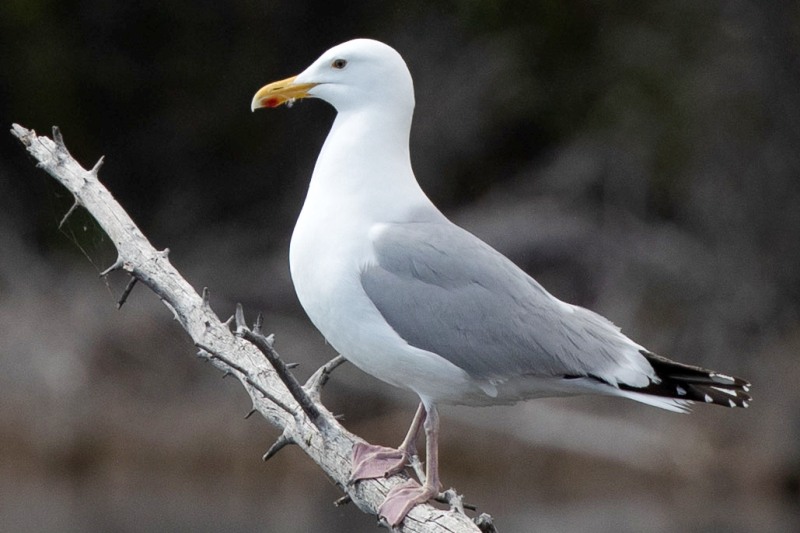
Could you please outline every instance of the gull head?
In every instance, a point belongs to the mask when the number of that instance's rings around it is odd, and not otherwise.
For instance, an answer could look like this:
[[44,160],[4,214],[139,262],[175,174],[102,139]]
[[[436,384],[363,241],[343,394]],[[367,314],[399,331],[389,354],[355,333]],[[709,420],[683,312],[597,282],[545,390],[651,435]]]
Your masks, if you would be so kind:
[[271,83],[261,88],[252,99],[251,110],[274,107],[291,103],[298,99],[314,97],[327,101],[340,112],[357,111],[370,106],[379,106],[383,108],[391,108],[410,113],[414,106],[413,82],[407,67],[400,54],[388,45],[369,39],[355,39],[329,49],[300,74],[286,79]]

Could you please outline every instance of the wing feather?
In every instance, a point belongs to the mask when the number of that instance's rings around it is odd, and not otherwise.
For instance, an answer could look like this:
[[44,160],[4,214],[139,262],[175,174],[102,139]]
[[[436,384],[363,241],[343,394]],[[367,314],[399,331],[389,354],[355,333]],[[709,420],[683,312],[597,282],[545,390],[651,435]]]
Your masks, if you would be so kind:
[[362,270],[361,281],[365,292],[393,329],[411,345],[437,354],[463,369],[474,378],[500,382],[521,375],[552,377],[561,376],[591,376],[614,384],[621,382],[634,386],[645,386],[653,375],[652,367],[638,351],[640,347],[628,339],[608,320],[588,310],[561,302],[504,256],[468,232],[448,222],[420,222],[399,224],[385,224],[372,233],[376,261]]

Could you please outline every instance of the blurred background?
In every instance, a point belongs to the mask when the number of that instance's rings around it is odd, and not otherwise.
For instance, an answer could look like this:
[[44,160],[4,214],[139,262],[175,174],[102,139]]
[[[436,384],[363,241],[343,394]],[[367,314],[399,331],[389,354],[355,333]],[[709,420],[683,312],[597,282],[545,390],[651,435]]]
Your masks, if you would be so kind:
[[[411,157],[422,186],[447,215],[505,253],[561,298],[607,315],[634,339],[661,354],[751,379],[755,400],[748,411],[699,406],[691,416],[676,415],[622,400],[586,398],[535,401],[509,408],[443,408],[442,476],[508,532],[800,531],[800,39],[800,3],[789,1],[592,1],[352,2],[5,0],[0,4],[0,122],[6,132],[14,121],[45,135],[58,124],[73,155],[88,168],[105,155],[101,178],[157,248],[170,247],[172,261],[196,288],[210,287],[213,307],[224,320],[241,301],[251,314],[261,310],[285,360],[299,362],[302,379],[333,354],[299,308],[288,276],[287,247],[315,159],[335,113],[321,101],[251,114],[250,98],[261,85],[297,73],[333,44],[361,36],[383,40],[402,52],[415,79],[417,102]],[[264,465],[260,459],[278,432],[257,417],[243,420],[251,403],[241,386],[195,358],[192,344],[154,295],[139,286],[119,312],[114,305],[128,280],[119,272],[103,282],[97,275],[116,258],[112,244],[81,210],[57,228],[72,199],[57,183],[39,170],[11,134],[0,134],[0,530],[6,531],[375,531],[375,520],[352,507],[331,505],[341,494],[301,452],[289,448]],[[323,398],[351,430],[373,442],[399,444],[414,411],[414,398],[349,368],[338,369]]]

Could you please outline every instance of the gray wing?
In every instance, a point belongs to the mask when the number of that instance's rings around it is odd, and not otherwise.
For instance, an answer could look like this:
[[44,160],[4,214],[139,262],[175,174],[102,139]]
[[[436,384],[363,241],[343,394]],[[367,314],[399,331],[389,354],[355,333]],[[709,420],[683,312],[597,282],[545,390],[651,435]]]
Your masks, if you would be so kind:
[[567,306],[557,300],[535,281],[505,257],[468,232],[448,222],[436,223],[389,224],[380,231],[374,241],[377,263],[366,268],[360,277],[364,290],[391,327],[411,345],[437,354],[463,369],[474,378],[496,380],[522,375],[555,376],[612,376],[636,345],[623,336],[615,326],[601,316],[582,308]]

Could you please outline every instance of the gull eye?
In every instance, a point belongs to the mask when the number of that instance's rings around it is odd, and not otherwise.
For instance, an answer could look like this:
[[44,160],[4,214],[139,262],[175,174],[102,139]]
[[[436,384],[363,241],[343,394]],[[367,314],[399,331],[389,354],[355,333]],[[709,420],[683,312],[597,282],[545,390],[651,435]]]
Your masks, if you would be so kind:
[[331,66],[335,69],[339,70],[344,69],[347,65],[347,60],[343,59],[336,59],[332,62]]

